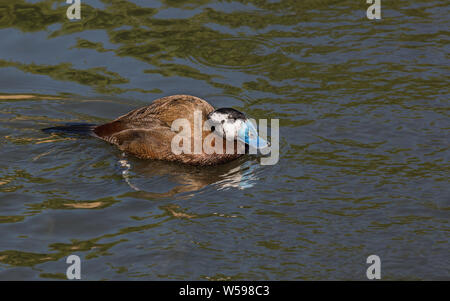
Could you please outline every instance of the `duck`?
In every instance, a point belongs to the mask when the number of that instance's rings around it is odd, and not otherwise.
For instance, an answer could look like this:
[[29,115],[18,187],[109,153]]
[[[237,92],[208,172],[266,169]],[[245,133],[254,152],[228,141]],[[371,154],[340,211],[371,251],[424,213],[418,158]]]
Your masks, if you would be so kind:
[[[191,95],[171,95],[154,100],[150,105],[135,109],[107,123],[98,125],[90,124],[70,124],[62,126],[57,126],[44,129],[45,132],[58,132],[82,134],[86,134],[105,141],[115,146],[120,150],[141,159],[160,160],[200,166],[216,165],[226,163],[235,160],[248,152],[250,147],[257,150],[268,146],[268,142],[259,136],[254,125],[244,113],[232,108],[215,108],[205,100]],[[223,152],[213,152],[202,149],[198,152],[179,152],[173,151],[173,142],[177,135],[180,136],[185,127],[177,128],[172,125],[177,120],[184,120],[195,126],[196,113],[201,119],[203,125],[205,121],[208,126],[200,128],[202,145],[208,138],[214,148],[217,142],[222,142]],[[238,145],[244,145],[246,152],[238,152]],[[232,151],[225,150],[226,144],[232,142]],[[194,137],[189,137],[192,143],[188,143],[194,148]]]

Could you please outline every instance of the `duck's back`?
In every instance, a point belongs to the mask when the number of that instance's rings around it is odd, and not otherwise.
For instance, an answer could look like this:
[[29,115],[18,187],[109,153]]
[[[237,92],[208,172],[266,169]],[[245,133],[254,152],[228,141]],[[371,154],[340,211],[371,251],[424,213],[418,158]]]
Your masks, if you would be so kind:
[[111,136],[121,131],[129,129],[151,129],[155,127],[164,126],[170,128],[173,121],[180,118],[186,118],[192,125],[193,123],[194,110],[202,112],[202,119],[205,120],[207,114],[214,110],[212,106],[204,100],[195,96],[185,95],[173,95],[154,100],[150,105],[136,109],[120,117],[109,123],[98,126],[94,129],[94,133],[99,137],[106,140]]

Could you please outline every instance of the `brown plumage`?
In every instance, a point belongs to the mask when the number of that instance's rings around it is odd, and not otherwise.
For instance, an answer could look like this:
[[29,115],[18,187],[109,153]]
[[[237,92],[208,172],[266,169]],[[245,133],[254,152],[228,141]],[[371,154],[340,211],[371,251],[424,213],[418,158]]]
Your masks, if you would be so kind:
[[[121,150],[143,159],[153,159],[178,162],[195,165],[213,165],[227,162],[235,159],[242,155],[236,154],[207,154],[203,152],[200,154],[174,154],[171,149],[171,142],[173,138],[177,133],[171,130],[171,126],[173,121],[180,118],[185,118],[190,122],[193,132],[194,116],[194,111],[201,111],[202,115],[202,123],[207,119],[207,114],[215,110],[214,108],[204,100],[194,96],[184,95],[174,95],[154,100],[149,106],[136,109],[124,115],[109,123],[94,127],[93,130],[96,136],[115,145]],[[212,132],[202,132],[202,139]],[[193,152],[194,145],[192,136],[191,144]],[[223,145],[226,145],[224,140]]]

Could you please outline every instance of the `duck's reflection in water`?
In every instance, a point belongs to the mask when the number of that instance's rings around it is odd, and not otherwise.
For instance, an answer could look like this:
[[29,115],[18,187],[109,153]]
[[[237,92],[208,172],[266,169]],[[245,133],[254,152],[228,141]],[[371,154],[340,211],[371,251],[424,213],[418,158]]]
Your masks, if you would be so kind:
[[235,188],[240,189],[246,189],[252,187],[258,179],[257,175],[260,164],[256,161],[246,157],[222,165],[206,167],[200,167],[160,161],[151,161],[141,160],[123,155],[118,162],[122,178],[133,191],[126,194],[129,196],[144,198],[163,198],[172,197],[176,195],[182,198],[188,198],[193,196],[207,187],[212,187],[216,190],[222,190]]

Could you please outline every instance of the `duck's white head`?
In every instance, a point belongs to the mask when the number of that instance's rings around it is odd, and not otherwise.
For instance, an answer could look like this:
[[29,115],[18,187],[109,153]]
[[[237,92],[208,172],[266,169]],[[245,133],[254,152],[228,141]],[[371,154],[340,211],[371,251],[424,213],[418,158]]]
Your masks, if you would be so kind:
[[253,124],[243,113],[231,108],[220,108],[208,114],[207,119],[211,127],[211,129],[227,140],[238,140],[245,143],[250,146],[259,149],[267,147],[268,145],[267,141],[258,136],[258,132]]

